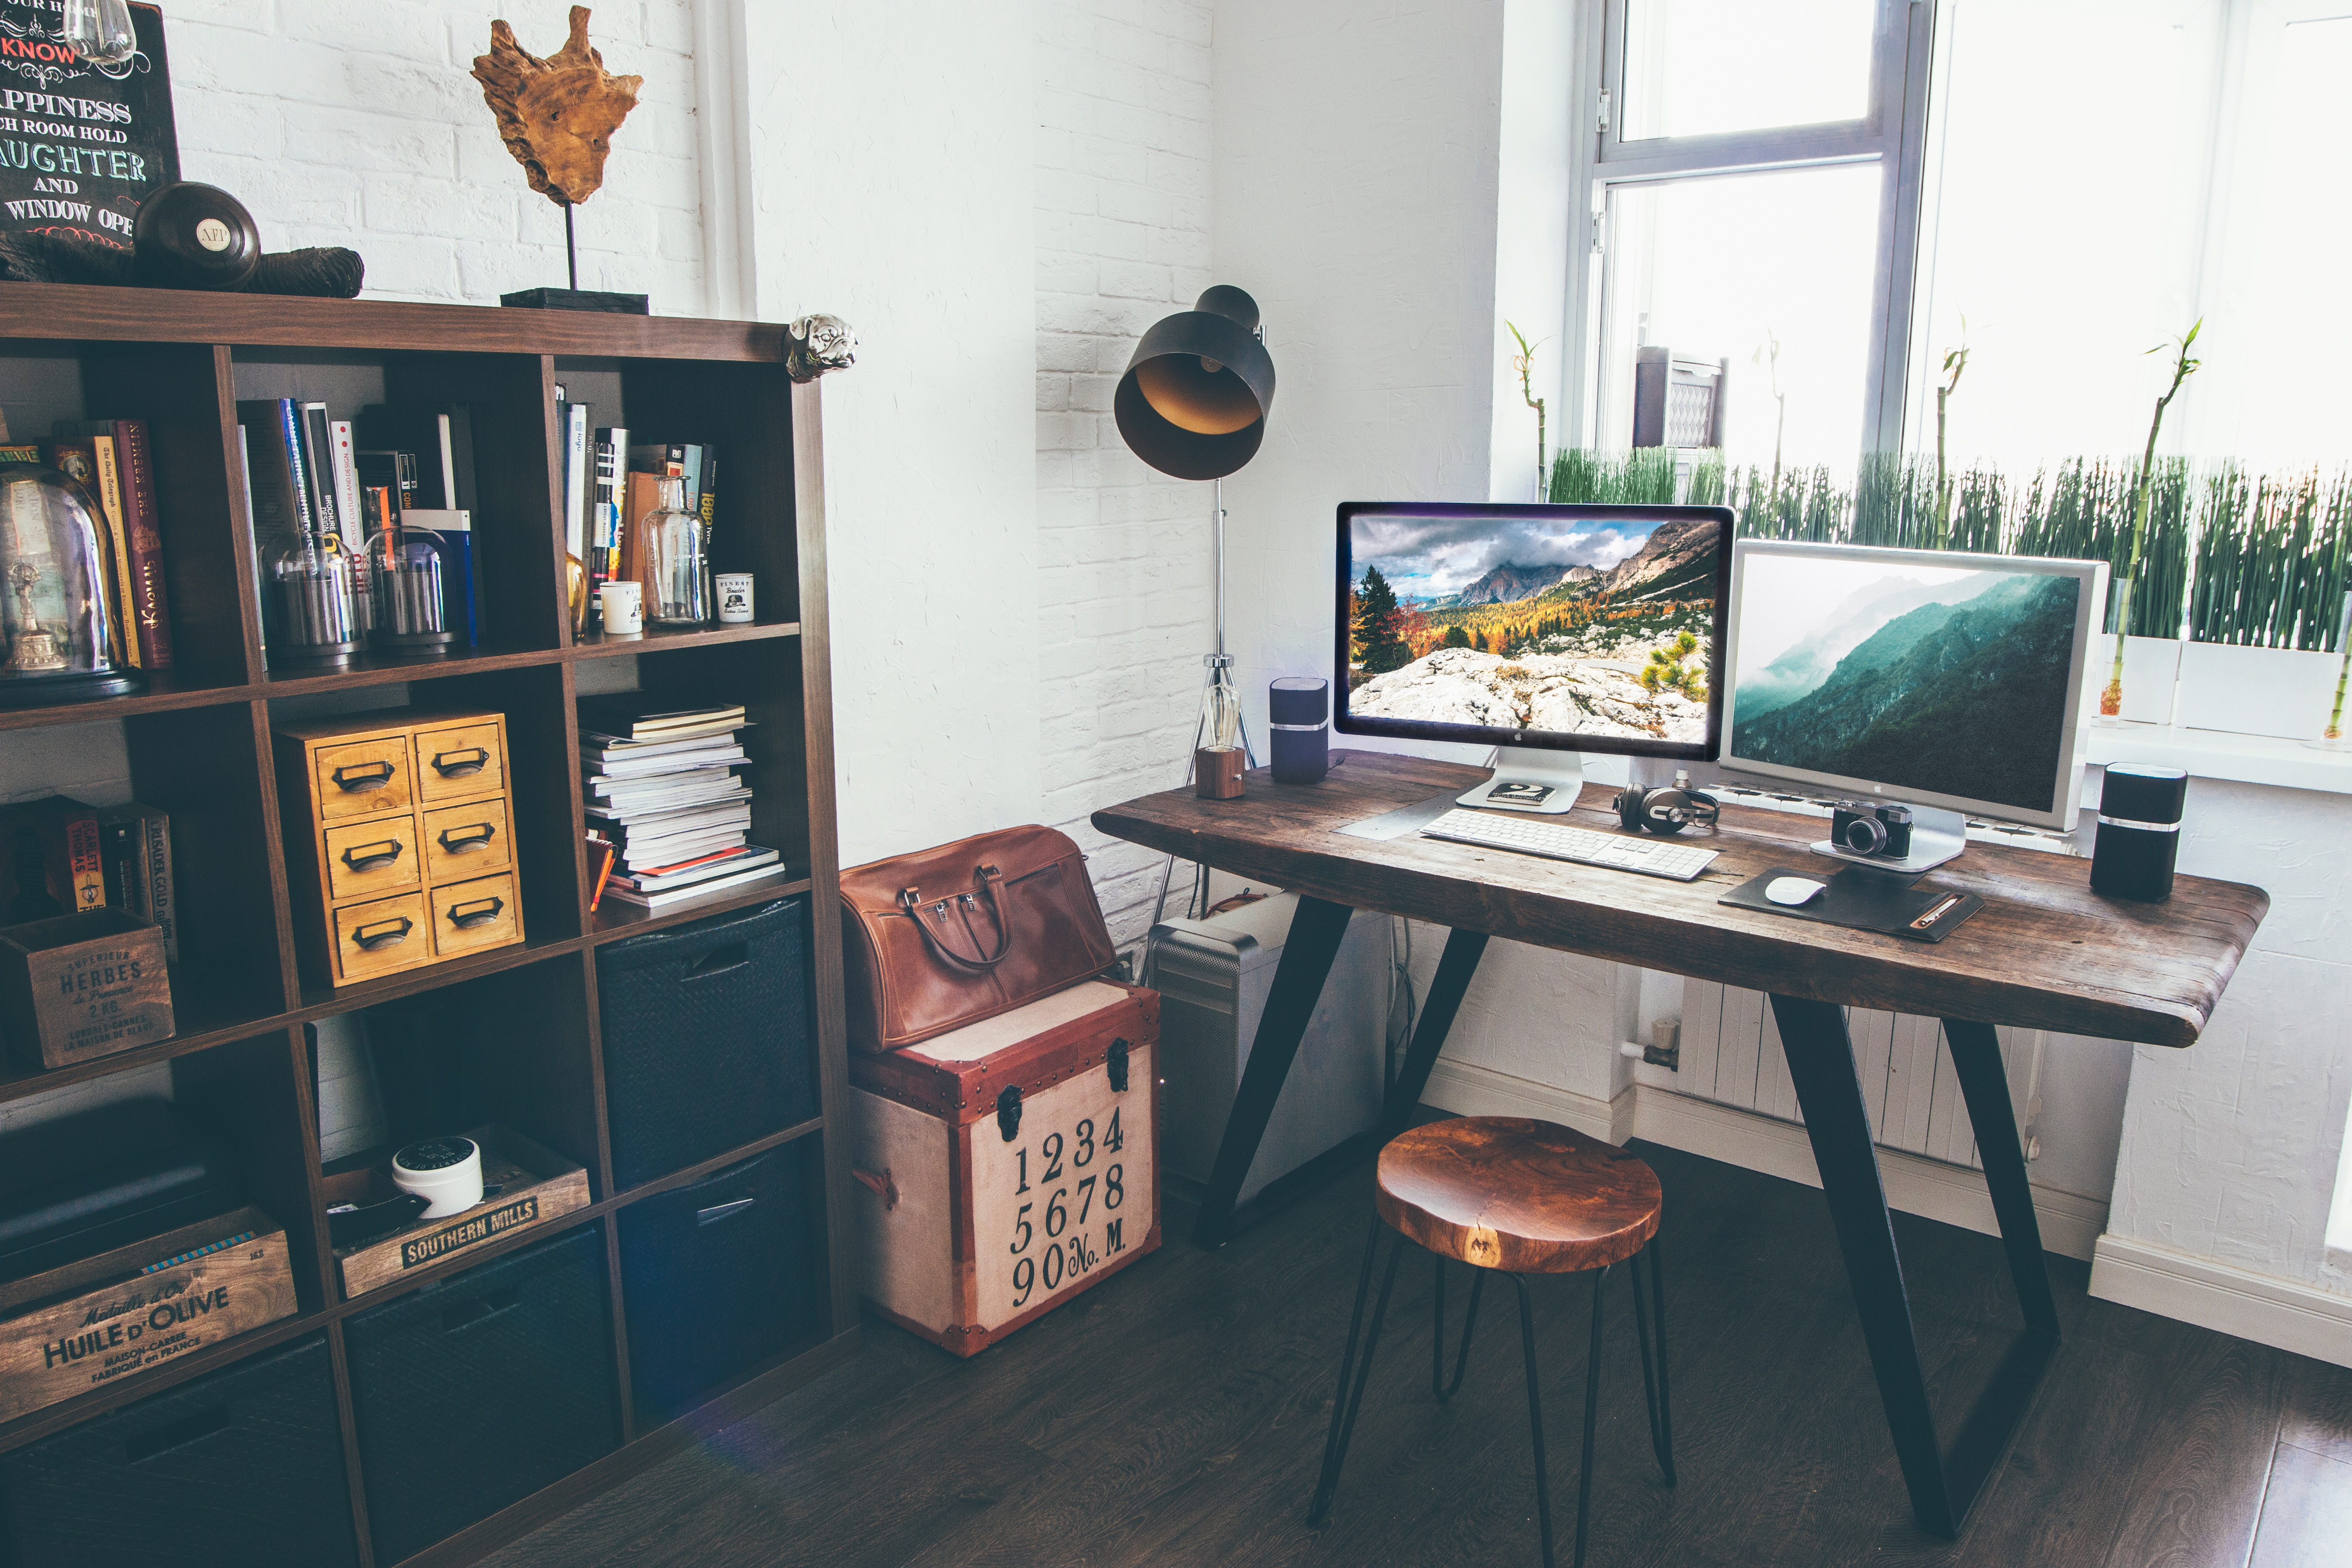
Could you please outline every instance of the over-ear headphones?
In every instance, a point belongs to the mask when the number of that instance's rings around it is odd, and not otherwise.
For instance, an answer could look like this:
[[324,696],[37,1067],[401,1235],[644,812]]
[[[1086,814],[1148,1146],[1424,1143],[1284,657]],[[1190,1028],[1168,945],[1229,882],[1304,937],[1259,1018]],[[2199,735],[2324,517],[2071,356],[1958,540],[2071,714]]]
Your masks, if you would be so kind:
[[1630,830],[1643,830],[1660,836],[1673,836],[1694,825],[1715,828],[1718,824],[1719,805],[1715,797],[1689,787],[1687,773],[1677,772],[1675,787],[1655,789],[1630,786],[1617,795],[1613,803],[1623,826]]

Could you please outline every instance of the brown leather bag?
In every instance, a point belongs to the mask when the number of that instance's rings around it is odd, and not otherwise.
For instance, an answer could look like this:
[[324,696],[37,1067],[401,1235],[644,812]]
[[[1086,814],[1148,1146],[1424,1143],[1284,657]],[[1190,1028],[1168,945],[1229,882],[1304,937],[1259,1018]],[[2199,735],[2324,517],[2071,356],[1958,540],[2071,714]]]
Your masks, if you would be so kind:
[[876,1053],[897,1049],[1030,1003],[1106,970],[1116,956],[1080,851],[1067,836],[1040,825],[981,835],[945,846],[870,863],[841,872],[848,1044],[856,1050]]

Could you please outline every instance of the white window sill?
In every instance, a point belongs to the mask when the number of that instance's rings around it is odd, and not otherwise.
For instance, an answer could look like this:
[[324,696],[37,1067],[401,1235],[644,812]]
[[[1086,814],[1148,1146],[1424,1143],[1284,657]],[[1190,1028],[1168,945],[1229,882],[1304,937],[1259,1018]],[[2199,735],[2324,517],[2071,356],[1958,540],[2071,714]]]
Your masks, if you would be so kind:
[[2296,741],[2161,725],[2128,722],[2117,727],[2086,726],[2084,759],[2096,766],[2117,762],[2155,763],[2184,768],[2194,777],[2340,794],[2352,794],[2352,752],[2320,752]]

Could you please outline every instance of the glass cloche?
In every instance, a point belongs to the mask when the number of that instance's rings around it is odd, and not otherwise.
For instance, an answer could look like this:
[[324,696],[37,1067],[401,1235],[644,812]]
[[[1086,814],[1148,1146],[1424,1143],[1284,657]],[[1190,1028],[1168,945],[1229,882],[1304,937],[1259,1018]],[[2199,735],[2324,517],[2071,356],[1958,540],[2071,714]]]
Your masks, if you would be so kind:
[[46,465],[0,464],[0,631],[5,631],[7,655],[0,666],[0,707],[72,701],[130,692],[144,682],[121,653],[130,626],[114,625],[104,589],[106,561],[98,505],[78,481]]

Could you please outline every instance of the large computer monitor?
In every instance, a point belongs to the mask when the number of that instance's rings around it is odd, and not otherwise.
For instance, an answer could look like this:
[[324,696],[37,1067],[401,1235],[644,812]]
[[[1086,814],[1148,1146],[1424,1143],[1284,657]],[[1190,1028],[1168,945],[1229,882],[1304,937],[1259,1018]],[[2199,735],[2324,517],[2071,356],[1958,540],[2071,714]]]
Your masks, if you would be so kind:
[[1462,797],[1462,804],[1557,813],[1574,805],[1585,752],[1705,761],[1717,755],[1722,713],[1723,609],[1728,599],[1732,513],[1717,507],[1347,503],[1339,508],[1335,726],[1344,733],[1493,744],[1501,749],[1494,779]]
[[1917,851],[1897,858],[1826,841],[1815,848],[1904,870],[1922,870],[1960,851],[1966,814],[2065,829],[2074,827],[2081,774],[2077,753],[2088,651],[2105,602],[2105,563],[1741,540],[1732,552],[1731,612],[1722,767],[1813,785],[1870,806],[1899,803],[1916,816]]

